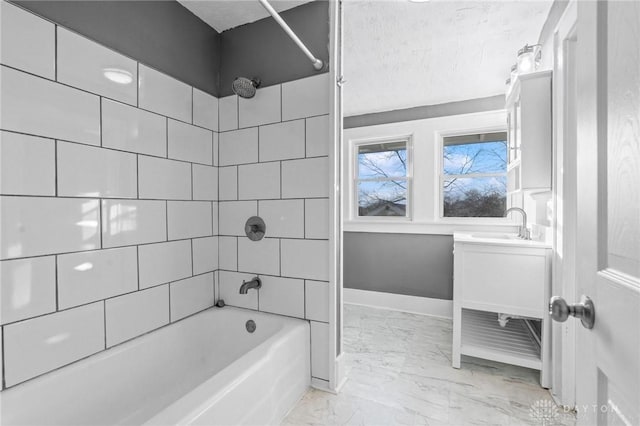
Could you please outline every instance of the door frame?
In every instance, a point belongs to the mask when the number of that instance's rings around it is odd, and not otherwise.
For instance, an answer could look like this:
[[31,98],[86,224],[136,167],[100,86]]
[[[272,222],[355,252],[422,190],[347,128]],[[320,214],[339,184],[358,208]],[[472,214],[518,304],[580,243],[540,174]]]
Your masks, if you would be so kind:
[[[554,51],[553,112],[554,134],[553,172],[554,244],[552,294],[561,296],[568,300],[576,300],[576,270],[577,202],[576,198],[577,178],[577,160],[576,110],[575,83],[577,35],[577,1],[571,1],[561,17],[555,30],[553,43]],[[575,391],[576,321],[568,321],[564,323],[552,322],[552,396],[559,405],[571,408],[575,407]]]

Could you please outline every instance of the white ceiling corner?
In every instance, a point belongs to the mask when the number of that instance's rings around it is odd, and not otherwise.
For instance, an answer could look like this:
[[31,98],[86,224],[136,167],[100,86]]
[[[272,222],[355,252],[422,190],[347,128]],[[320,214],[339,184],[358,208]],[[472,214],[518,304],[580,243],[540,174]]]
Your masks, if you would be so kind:
[[[206,23],[219,32],[262,19],[268,17],[268,13],[257,0],[176,0]],[[281,12],[314,0],[273,0],[269,2],[277,12]]]

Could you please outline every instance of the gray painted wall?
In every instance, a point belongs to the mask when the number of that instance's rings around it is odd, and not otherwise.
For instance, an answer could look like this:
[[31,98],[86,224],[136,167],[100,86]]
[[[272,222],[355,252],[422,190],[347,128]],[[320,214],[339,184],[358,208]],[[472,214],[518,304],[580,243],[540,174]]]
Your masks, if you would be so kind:
[[217,95],[221,55],[219,34],[212,28],[175,1],[56,1],[21,1],[13,2],[43,17],[77,32],[91,39],[211,94]]
[[[62,1],[16,0],[14,3],[37,14],[193,86],[216,96],[231,95],[231,82],[237,76],[260,77],[264,87],[318,74],[306,57],[271,17],[228,30],[220,34],[186,9],[176,1],[140,0],[117,1],[95,0]],[[280,13],[316,57],[328,63],[329,53],[329,1],[319,0]]]
[[503,94],[490,97],[473,99],[434,105],[429,105],[396,110],[345,117],[343,125],[345,129],[391,123],[440,117],[504,109],[505,105],[505,98]]
[[[228,30],[221,33],[222,60],[220,74],[220,96],[232,95],[231,85],[234,78],[241,76],[250,78],[259,77],[264,87],[318,74],[308,59],[276,22],[273,18],[269,17],[264,19]],[[280,13],[282,17],[312,53],[316,57],[328,64],[329,54],[329,2],[325,0],[308,3]],[[325,72],[329,69],[325,66],[320,72]]]
[[344,288],[350,288],[407,295],[441,299],[452,300],[453,290],[453,237],[449,235],[434,235],[344,232]]

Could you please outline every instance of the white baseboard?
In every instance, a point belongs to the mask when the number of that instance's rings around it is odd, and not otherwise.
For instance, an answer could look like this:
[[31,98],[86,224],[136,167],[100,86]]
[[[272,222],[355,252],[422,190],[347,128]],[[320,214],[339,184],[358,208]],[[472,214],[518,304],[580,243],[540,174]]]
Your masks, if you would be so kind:
[[451,300],[446,300],[420,297],[355,289],[343,288],[343,297],[344,303],[400,311],[417,314],[447,318],[452,319],[453,303]]
[[317,378],[312,376],[310,386],[313,388],[323,391],[335,394],[336,392],[331,389],[330,390],[329,381],[322,379]]
[[336,356],[335,364],[335,368],[336,384],[334,390],[335,393],[339,393],[342,387],[345,383],[347,379],[346,375],[345,356],[344,352],[337,357]]

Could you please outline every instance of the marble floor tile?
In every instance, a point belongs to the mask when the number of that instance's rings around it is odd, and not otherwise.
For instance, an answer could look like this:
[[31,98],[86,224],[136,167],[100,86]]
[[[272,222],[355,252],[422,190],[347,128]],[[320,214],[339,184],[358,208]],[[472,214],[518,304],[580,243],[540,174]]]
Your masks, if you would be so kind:
[[452,325],[451,320],[353,305],[344,305],[344,343],[347,380],[338,396],[314,389],[309,390],[282,422],[285,426],[308,425],[542,425],[575,425],[573,414],[566,414],[552,405],[551,418],[541,421],[536,411],[541,404],[553,404],[549,392],[539,386],[539,371],[463,356],[462,369],[451,368]]

